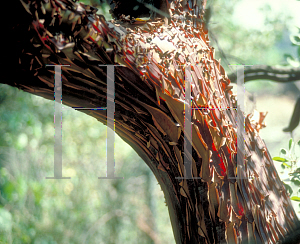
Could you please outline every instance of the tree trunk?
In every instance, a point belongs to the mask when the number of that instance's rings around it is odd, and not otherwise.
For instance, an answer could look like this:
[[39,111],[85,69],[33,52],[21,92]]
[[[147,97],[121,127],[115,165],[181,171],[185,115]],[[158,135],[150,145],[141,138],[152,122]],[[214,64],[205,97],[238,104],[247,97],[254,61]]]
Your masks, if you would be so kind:
[[[16,87],[30,93],[52,100],[54,96],[54,67],[45,67],[46,64],[56,64],[71,65],[62,67],[62,103],[72,107],[107,107],[107,84],[106,67],[98,65],[119,64],[115,68],[115,131],[122,138],[136,151],[151,169],[161,186],[166,198],[176,243],[275,243],[288,234],[296,230],[298,221],[290,200],[274,166],[270,155],[258,132],[262,125],[263,114],[255,123],[248,115],[245,120],[245,139],[236,130],[237,124],[244,120],[244,115],[237,110],[228,77],[219,62],[214,59],[214,51],[210,46],[204,23],[195,21],[201,19],[204,5],[187,5],[186,0],[179,3],[175,0],[169,7],[171,18],[145,22],[138,20],[134,23],[127,21],[111,23],[106,21],[104,17],[96,15],[94,8],[67,0],[21,0],[17,1],[6,1],[8,6],[3,8],[10,13],[9,19],[4,20],[4,49],[7,53],[3,52],[1,82]],[[187,140],[186,145],[192,145],[191,154],[184,153],[185,93],[185,78],[191,66],[192,130],[192,141]],[[106,110],[81,110],[106,124]],[[185,172],[184,158],[190,158],[192,163],[191,171]],[[241,157],[237,144],[239,140],[244,142],[245,156]],[[195,178],[187,179],[185,175],[190,175]],[[179,19],[185,15],[186,20]]]

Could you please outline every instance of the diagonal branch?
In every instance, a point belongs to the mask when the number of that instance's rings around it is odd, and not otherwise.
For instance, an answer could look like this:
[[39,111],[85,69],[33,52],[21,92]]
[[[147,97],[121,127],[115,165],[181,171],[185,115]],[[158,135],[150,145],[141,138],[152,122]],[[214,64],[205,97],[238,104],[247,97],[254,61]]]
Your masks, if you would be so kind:
[[[256,66],[245,67],[245,73],[244,71],[245,77],[245,82],[251,81],[254,80],[265,79],[277,82],[285,83],[286,82],[291,82],[300,80],[300,67],[296,68],[286,67],[281,67],[262,65],[254,65]],[[231,82],[236,83],[236,73],[232,73],[228,75],[228,77],[231,81]]]
[[[286,67],[279,67],[263,65],[258,65],[256,66],[246,66],[244,73],[244,81],[246,82],[256,80],[265,79],[281,83],[292,82],[300,80],[300,67],[296,68]],[[294,108],[293,114],[291,118],[289,126],[282,131],[286,132],[292,132],[298,126],[300,117],[300,98],[299,98]],[[232,73],[228,76],[232,83],[236,83],[237,77],[235,73]]]

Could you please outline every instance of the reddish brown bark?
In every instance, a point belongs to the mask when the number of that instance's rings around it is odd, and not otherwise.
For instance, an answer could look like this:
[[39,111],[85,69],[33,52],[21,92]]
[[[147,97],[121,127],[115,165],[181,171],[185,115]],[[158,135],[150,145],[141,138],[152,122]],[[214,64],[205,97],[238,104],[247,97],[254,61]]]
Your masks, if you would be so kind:
[[[263,114],[257,121],[251,121],[251,116],[246,118],[245,156],[243,160],[246,170],[241,170],[237,164],[237,144],[236,119],[243,120],[245,115],[236,112],[230,81],[220,63],[214,59],[214,51],[209,42],[203,23],[197,21],[202,16],[201,5],[195,16],[189,15],[197,7],[188,5],[186,1],[182,1],[180,5],[176,0],[170,7],[172,18],[167,21],[160,20],[144,23],[109,23],[101,16],[97,16],[92,8],[65,0],[33,1],[19,0],[10,5],[11,11],[17,13],[6,25],[8,36],[5,40],[5,48],[11,52],[4,58],[6,62],[2,67],[11,72],[2,72],[2,82],[39,96],[52,100],[54,87],[54,70],[44,64],[69,64],[69,67],[62,67],[63,103],[73,107],[106,107],[106,68],[98,64],[122,64],[122,67],[116,67],[115,88],[115,130],[143,159],[152,170],[163,190],[169,210],[176,243],[274,243],[296,229],[297,218],[285,189],[280,180],[266,146],[257,133],[262,125]],[[184,139],[184,65],[192,65],[192,107],[197,108],[206,106],[206,110],[193,110],[192,117],[192,159],[192,175],[201,179],[179,180],[174,177],[184,177],[183,151]],[[102,123],[106,124],[106,112],[102,110],[82,111],[96,118]],[[178,18],[185,15],[186,23]],[[252,176],[253,180],[243,179]]]

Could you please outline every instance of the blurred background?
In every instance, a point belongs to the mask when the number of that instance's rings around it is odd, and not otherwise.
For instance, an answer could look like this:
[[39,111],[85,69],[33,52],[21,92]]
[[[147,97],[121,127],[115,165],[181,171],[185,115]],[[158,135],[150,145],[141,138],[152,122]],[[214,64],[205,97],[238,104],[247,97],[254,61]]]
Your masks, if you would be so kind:
[[[53,177],[54,149],[54,102],[24,92],[0,83],[0,243],[32,243],[37,244],[76,243],[101,243],[105,244],[134,243],[146,244],[175,243],[167,209],[161,189],[149,168],[126,143],[116,136],[115,147],[116,176],[124,177],[124,180],[99,180],[98,177],[106,176],[106,127],[84,113],[72,110],[63,111],[63,176],[72,178],[68,180],[46,180],[45,177]],[[291,43],[290,36],[299,34],[300,21],[299,16],[295,11],[300,9],[300,1],[292,0],[279,1],[237,0],[230,1],[220,0],[208,1],[208,14],[206,15],[211,43],[216,48],[216,59],[221,58],[223,66],[229,74],[236,71],[228,64],[241,64],[286,65],[299,67],[299,46]],[[263,80],[246,82],[246,90],[252,98],[247,104],[251,110],[255,108],[260,112],[269,112],[265,120],[268,126],[260,131],[261,137],[265,140],[272,157],[279,156],[281,148],[287,148],[291,134],[282,131],[289,123],[300,88],[299,82],[284,84]],[[109,6],[98,1],[81,1],[97,7],[99,14],[104,14],[106,19],[110,19]],[[292,134],[295,141],[300,140],[300,129],[298,126]],[[281,163],[275,162],[277,168],[284,179],[287,171],[280,167]],[[300,214],[299,203],[293,202],[296,211]],[[294,191],[293,195],[299,195],[298,186],[293,186]],[[295,154],[300,157],[299,149]]]

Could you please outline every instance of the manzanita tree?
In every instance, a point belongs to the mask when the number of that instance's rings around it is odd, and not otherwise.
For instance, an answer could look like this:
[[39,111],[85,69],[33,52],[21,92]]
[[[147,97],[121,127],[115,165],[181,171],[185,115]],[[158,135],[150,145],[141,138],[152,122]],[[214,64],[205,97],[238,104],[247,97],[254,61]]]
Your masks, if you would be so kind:
[[[167,202],[176,243],[275,243],[296,230],[298,221],[284,186],[280,180],[270,155],[258,132],[263,125],[264,114],[258,114],[256,119],[242,113],[231,90],[230,81],[220,63],[214,59],[214,48],[209,45],[209,40],[203,19],[205,1],[194,1],[178,0],[162,2],[154,1],[154,5],[144,2],[152,10],[160,8],[160,13],[147,21],[118,14],[122,9],[122,1],[115,1],[113,12],[120,20],[106,21],[104,17],[96,14],[96,8],[68,0],[16,0],[7,2],[7,11],[13,13],[4,23],[4,49],[10,51],[4,54],[0,82],[16,87],[30,93],[52,100],[54,96],[55,76],[60,74],[62,85],[62,103],[72,107],[98,108],[107,106],[109,100],[115,102],[115,130],[141,157],[151,169],[161,186]],[[106,110],[82,110],[103,123],[108,125]],[[114,80],[116,94],[109,94],[107,78]],[[45,65],[56,65],[62,73],[55,73],[54,69]],[[108,70],[113,71],[113,77],[107,74]]]

